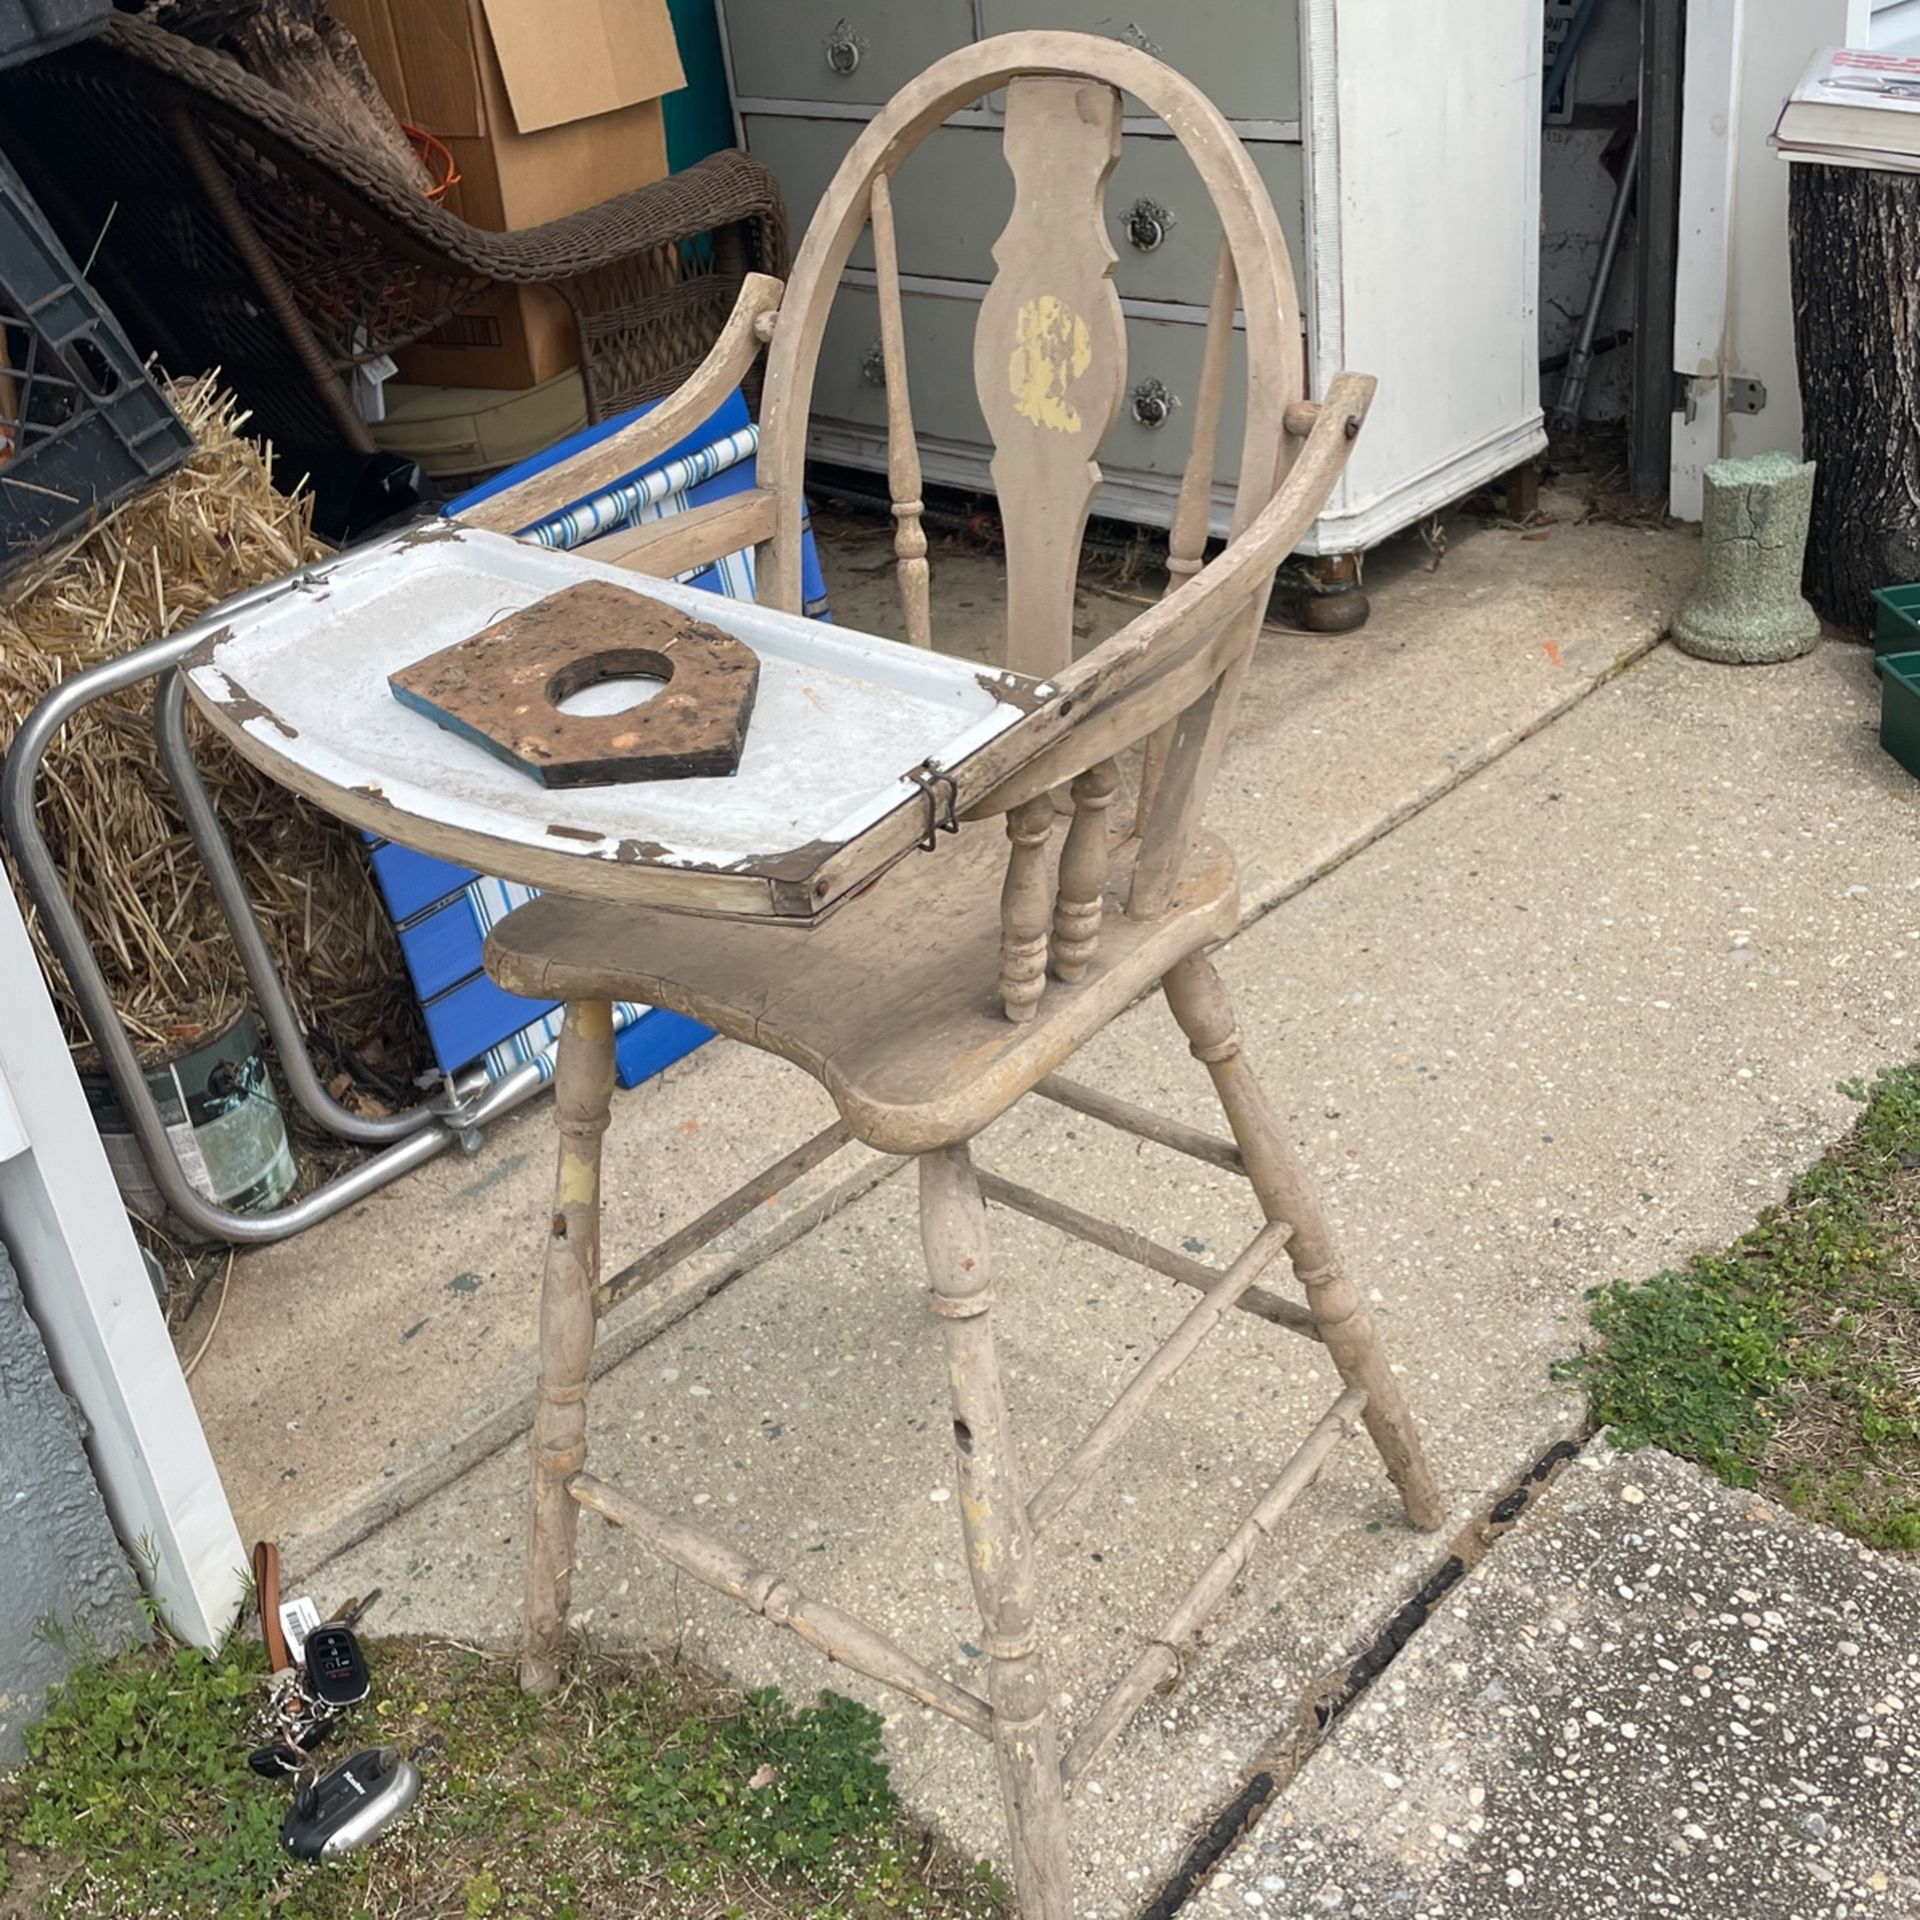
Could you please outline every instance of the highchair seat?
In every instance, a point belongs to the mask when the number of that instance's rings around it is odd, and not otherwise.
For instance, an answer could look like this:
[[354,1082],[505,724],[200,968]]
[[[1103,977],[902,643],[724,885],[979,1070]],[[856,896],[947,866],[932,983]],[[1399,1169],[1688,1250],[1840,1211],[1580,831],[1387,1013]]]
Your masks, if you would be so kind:
[[1010,1023],[1001,1008],[996,982],[1007,842],[999,820],[969,823],[930,853],[913,855],[811,929],[543,895],[499,921],[487,940],[487,971],[506,990],[540,999],[640,1001],[683,1013],[736,1040],[791,1060],[823,1084],[855,1136],[881,1151],[914,1155],[969,1138],[996,1118],[1189,954],[1229,938],[1237,923],[1238,893],[1233,855],[1215,835],[1198,834],[1171,907],[1150,921],[1129,921],[1119,906],[1132,875],[1134,842],[1115,847],[1099,946],[1084,976],[1074,983],[1050,980],[1031,1021]]

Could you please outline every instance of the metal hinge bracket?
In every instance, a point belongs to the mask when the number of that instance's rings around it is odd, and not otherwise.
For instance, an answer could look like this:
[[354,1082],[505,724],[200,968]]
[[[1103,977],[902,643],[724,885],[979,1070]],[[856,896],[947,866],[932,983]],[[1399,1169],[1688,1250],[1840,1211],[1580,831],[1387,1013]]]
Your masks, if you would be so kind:
[[[1756,414],[1765,409],[1768,400],[1765,385],[1758,377],[1731,374],[1724,376],[1723,411],[1730,413]],[[1712,375],[1691,375],[1677,371],[1673,374],[1671,410],[1684,416],[1690,424],[1698,415],[1698,389],[1711,383]]]

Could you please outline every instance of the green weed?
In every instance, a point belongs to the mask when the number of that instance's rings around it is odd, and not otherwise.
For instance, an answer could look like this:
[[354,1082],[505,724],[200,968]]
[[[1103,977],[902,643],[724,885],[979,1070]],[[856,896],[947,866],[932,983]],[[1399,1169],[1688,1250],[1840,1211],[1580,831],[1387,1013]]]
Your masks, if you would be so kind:
[[265,1679],[258,1648],[237,1645],[219,1659],[168,1647],[81,1665],[29,1737],[30,1763],[0,1795],[0,1916],[58,1920],[154,1913],[172,1920],[428,1920],[591,1920],[643,1911],[706,1920],[832,1916],[834,1920],[998,1920],[1005,1893],[984,1871],[965,1869],[903,1823],[882,1759],[878,1716],[836,1695],[796,1711],[771,1692],[742,1696],[668,1662],[583,1662],[549,1701],[521,1694],[509,1665],[466,1650],[400,1640],[367,1643],[377,1691],[332,1750],[387,1741],[421,1755],[426,1784],[416,1813],[373,1848],[326,1867],[290,1863],[277,1841],[288,1793],[244,1766]]
[[1590,1295],[1597,1345],[1555,1369],[1586,1387],[1596,1421],[1612,1428],[1621,1446],[1657,1445],[1695,1461],[1733,1486],[1763,1485],[1794,1510],[1882,1548],[1920,1551],[1920,1134],[1920,1069],[1902,1068],[1840,1089],[1864,1104],[1849,1138],[1796,1181],[1783,1205],[1770,1209],[1724,1253],[1699,1256],[1642,1284],[1615,1283]]

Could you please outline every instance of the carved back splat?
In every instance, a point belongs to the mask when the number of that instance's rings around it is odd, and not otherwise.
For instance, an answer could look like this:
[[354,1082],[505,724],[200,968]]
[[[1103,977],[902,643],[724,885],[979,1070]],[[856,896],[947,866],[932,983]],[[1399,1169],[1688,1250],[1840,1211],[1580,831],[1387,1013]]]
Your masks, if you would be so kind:
[[[1229,123],[1188,80],[1136,47],[1098,36],[1045,30],[1009,33],[956,50],[904,87],[863,127],[819,202],[785,288],[753,281],[721,343],[690,387],[592,455],[607,478],[663,450],[740,380],[757,341],[768,343],[756,493],[711,529],[715,541],[756,541],[761,604],[799,613],[805,465],[813,392],[833,301],[861,230],[872,223],[899,581],[909,639],[925,646],[929,633],[927,546],[907,378],[915,296],[903,297],[893,184],[925,139],[954,115],[1006,93],[1004,148],[1017,192],[975,334],[975,383],[996,450],[992,464],[1006,533],[1009,616],[998,661],[1054,683],[1030,724],[1049,739],[1002,774],[977,755],[956,799],[962,818],[1005,815],[1012,844],[1003,914],[1002,1001],[1012,1019],[1032,1018],[1049,972],[1070,988],[1098,966],[1118,757],[1148,737],[1125,912],[1137,921],[1158,919],[1175,899],[1279,560],[1321,509],[1366,410],[1371,383],[1344,374],[1329,381],[1325,411],[1307,401],[1299,305],[1284,241],[1263,182]],[[1118,149],[1122,97],[1159,119],[1193,164],[1223,228],[1189,457],[1170,536],[1170,596],[1079,661],[1072,660],[1072,605],[1080,541],[1099,475],[1095,457],[1116,416],[1125,384],[1125,341],[1102,202]],[[1244,350],[1246,407],[1228,549],[1205,562],[1229,365]],[[686,566],[695,553],[686,527],[641,530],[624,563]],[[1075,821],[1057,858],[1057,794],[1071,793]],[[582,490],[579,466],[543,486]]]
[[1071,662],[1074,592],[1082,537],[1100,474],[1096,456],[1114,423],[1125,382],[1126,342],[1119,300],[1110,277],[1117,258],[1105,230],[1104,189],[1120,153],[1121,99],[1115,89],[1090,80],[1022,75],[1008,87],[1004,149],[1017,188],[1012,216],[992,251],[999,270],[984,299],[975,336],[975,385],[996,452],[991,463],[1005,536],[1007,575],[1006,665],[1038,677],[1056,676]]

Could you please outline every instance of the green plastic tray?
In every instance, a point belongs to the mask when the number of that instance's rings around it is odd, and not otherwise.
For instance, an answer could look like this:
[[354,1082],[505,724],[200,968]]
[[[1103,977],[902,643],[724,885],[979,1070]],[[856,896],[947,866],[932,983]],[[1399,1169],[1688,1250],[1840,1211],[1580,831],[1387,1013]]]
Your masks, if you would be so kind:
[[1920,648],[1920,584],[1886,586],[1872,591],[1876,612],[1873,642],[1877,656]]
[[1882,692],[1881,745],[1911,773],[1920,778],[1920,650],[1884,654],[1879,661]]

